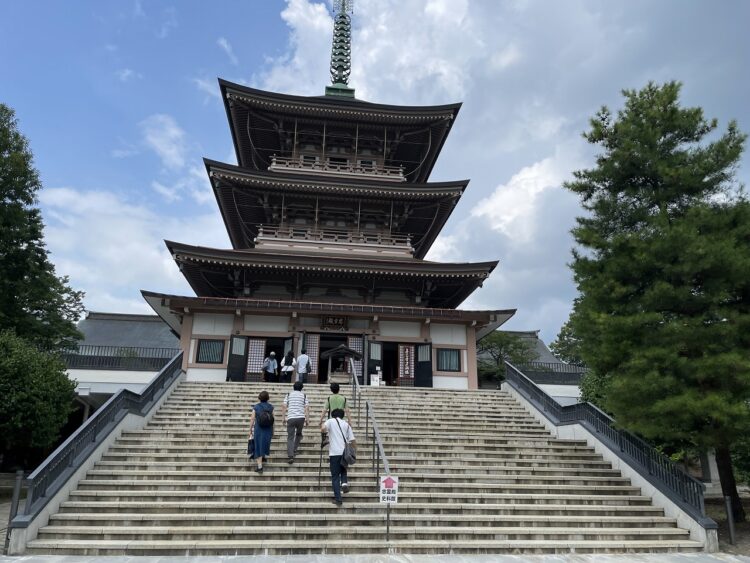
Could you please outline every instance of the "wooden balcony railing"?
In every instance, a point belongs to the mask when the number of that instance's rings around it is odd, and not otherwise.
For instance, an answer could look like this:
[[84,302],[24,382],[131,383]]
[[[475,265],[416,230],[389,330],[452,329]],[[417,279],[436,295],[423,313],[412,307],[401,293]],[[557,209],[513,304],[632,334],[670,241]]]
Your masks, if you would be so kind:
[[290,226],[260,225],[256,241],[263,238],[312,241],[352,244],[365,244],[382,246],[403,247],[411,249],[410,236],[403,234],[393,234],[385,232],[357,230],[353,231],[342,229],[317,229],[305,226]]
[[315,173],[323,172],[360,177],[369,177],[397,181],[405,181],[403,167],[398,167],[381,165],[375,162],[367,165],[348,163],[336,163],[328,161],[322,162],[318,160],[308,160],[301,157],[292,158],[272,155],[269,170],[274,171],[289,171]]

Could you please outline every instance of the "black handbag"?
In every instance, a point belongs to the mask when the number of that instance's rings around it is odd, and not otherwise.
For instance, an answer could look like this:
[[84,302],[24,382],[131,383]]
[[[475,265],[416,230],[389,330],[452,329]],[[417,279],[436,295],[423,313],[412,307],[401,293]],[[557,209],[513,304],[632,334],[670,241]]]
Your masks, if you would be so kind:
[[254,450],[254,438],[249,438],[248,440],[247,451],[247,455],[252,459],[256,458],[255,457]]

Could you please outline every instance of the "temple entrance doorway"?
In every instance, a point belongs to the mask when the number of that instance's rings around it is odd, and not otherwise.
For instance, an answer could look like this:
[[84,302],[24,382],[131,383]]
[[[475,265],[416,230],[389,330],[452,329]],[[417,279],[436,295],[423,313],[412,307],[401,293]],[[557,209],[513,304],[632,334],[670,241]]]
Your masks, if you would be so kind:
[[293,338],[273,337],[266,338],[265,347],[265,351],[264,358],[268,357],[272,351],[275,352],[275,356],[280,370],[282,357],[292,348]]
[[382,359],[382,378],[388,386],[397,385],[399,373],[398,364],[398,344],[394,342],[383,342]]
[[[320,337],[319,353],[318,358],[323,353],[338,347],[338,346],[347,344],[347,336],[342,334],[334,334],[322,333]],[[318,367],[318,383],[326,383],[328,380],[328,361],[320,361]],[[332,369],[336,370],[338,366],[332,364]],[[337,361],[335,358],[333,361]]]

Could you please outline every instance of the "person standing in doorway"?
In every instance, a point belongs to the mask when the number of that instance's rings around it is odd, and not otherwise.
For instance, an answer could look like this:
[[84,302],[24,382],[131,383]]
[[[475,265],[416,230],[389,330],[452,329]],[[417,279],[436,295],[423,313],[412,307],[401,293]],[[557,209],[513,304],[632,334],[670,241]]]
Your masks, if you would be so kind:
[[303,383],[306,383],[307,374],[309,373],[310,363],[310,359],[307,353],[305,348],[303,348],[300,355],[297,359],[297,374],[296,381]]
[[281,383],[290,383],[292,379],[297,362],[291,349],[290,349],[285,356],[281,359]]
[[275,352],[271,351],[268,357],[264,360],[263,365],[263,377],[264,381],[269,382],[278,382],[278,363],[275,356]]
[[282,413],[286,420],[287,428],[287,449],[288,463],[292,464],[297,453],[303,434],[303,427],[307,425],[309,413],[309,401],[302,391],[303,387],[302,382],[294,382],[293,389],[285,398]]
[[273,411],[274,407],[269,401],[270,396],[268,392],[264,390],[258,396],[259,402],[253,408],[250,423],[251,432],[249,438],[254,440],[254,445],[253,456],[257,463],[256,472],[263,473],[263,463],[270,455],[270,447],[273,434],[273,423],[274,425]]
[[343,420],[344,413],[344,409],[336,408],[331,413],[331,418],[321,424],[321,432],[328,435],[330,468],[334,498],[332,502],[338,506],[343,505],[342,492],[346,494],[349,490],[347,471],[346,467],[342,462],[343,455],[346,444],[349,443],[356,447],[355,438],[351,427],[347,422]]

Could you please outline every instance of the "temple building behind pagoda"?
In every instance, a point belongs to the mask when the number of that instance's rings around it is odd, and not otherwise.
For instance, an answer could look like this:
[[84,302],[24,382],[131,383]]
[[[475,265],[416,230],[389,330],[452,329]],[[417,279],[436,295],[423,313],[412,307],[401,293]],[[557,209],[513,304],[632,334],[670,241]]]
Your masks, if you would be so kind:
[[168,250],[197,296],[176,296],[143,291],[144,298],[180,337],[188,381],[259,380],[264,359],[273,350],[279,358],[290,349],[297,355],[305,348],[311,359],[311,382],[326,382],[338,366],[320,361],[321,355],[342,345],[362,355],[362,361],[344,363],[341,369],[353,369],[365,385],[375,373],[389,385],[472,389],[477,387],[476,342],[510,318],[516,310],[469,311],[456,308],[489,277],[498,262],[442,263],[423,260],[466,188],[469,181],[429,182],[429,177],[461,105],[397,106],[358,101],[348,84],[351,31],[347,2],[337,2],[331,67],[332,83],[323,96],[304,97],[263,91],[219,80],[238,165],[205,160],[205,166],[233,248],[217,249],[167,241]]

